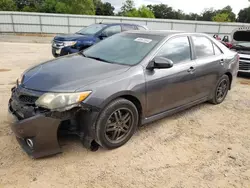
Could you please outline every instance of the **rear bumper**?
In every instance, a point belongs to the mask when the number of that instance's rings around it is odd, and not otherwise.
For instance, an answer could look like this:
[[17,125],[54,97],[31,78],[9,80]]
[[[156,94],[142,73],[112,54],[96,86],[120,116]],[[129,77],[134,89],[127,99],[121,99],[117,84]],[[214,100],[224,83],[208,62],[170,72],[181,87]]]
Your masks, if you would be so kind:
[[[18,121],[17,120],[14,116],[12,118],[11,128],[17,138],[17,140],[25,152],[33,158],[39,158],[52,155],[59,153],[63,152],[62,151],[59,145],[57,137],[57,132],[61,121],[53,118],[47,117],[41,114],[24,120]],[[27,139],[31,140],[33,142],[33,146],[31,148],[27,143]],[[13,114],[11,115],[15,115],[11,112],[9,112]]]

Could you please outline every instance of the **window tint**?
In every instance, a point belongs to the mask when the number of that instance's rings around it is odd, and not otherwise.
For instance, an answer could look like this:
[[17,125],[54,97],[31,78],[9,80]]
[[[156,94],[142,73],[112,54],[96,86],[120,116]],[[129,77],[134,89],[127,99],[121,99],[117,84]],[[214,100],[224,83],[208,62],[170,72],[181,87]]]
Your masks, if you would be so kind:
[[141,26],[137,26],[138,30],[147,30],[145,28]]
[[119,25],[115,25],[117,26],[111,26],[104,30],[103,33],[108,37],[121,32],[121,26]]
[[197,59],[198,58],[206,57],[214,55],[213,47],[211,42],[208,38],[201,36],[195,36],[195,37],[193,36],[192,38],[194,43],[196,55]]
[[122,28],[123,31],[136,30],[135,26],[131,25],[123,25]]
[[221,50],[214,44],[213,43],[214,51],[215,55],[219,55],[222,54]]
[[164,44],[160,51],[157,55],[157,57],[164,57],[169,59],[173,61],[173,63],[179,63],[185,61],[191,60],[191,56],[190,47],[189,41],[187,37],[179,37],[177,38],[171,39]]

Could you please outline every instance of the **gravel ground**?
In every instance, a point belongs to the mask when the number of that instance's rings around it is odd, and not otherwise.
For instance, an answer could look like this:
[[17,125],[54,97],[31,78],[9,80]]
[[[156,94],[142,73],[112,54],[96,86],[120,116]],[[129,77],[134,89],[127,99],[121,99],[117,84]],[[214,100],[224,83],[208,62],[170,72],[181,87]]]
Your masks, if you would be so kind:
[[96,152],[92,152],[85,149],[77,138],[68,138],[61,141],[64,153],[52,157],[38,160],[32,160],[21,150],[9,126],[7,115],[7,104],[10,94],[10,89],[14,84],[15,80],[27,67],[52,58],[49,44],[19,43],[0,42],[1,47],[0,70],[0,188],[4,187],[61,187],[96,187],[115,187],[170,187],[177,188],[195,187],[199,188],[208,187],[223,187],[228,188],[235,187],[250,188],[250,78],[238,78],[237,85],[229,94],[223,104],[215,106],[210,104],[202,104],[185,111],[140,128],[128,143],[119,149],[109,151],[101,149]]

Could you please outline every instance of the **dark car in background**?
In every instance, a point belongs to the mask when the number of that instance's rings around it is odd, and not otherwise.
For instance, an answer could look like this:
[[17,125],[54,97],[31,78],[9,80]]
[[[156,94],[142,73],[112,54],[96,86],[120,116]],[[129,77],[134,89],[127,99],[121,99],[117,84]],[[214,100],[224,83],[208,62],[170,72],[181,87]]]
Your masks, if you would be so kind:
[[55,37],[54,38],[52,42],[52,53],[54,57],[56,57],[70,54],[78,52],[85,49],[102,40],[115,34],[126,31],[133,30],[147,30],[146,26],[141,26],[136,24],[118,23],[102,23],[98,24],[94,24],[82,29],[74,34],[64,35],[59,35]]
[[118,148],[127,142],[132,136],[139,125],[148,123],[188,108],[203,102],[209,101],[214,104],[221,104],[235,81],[239,64],[238,54],[228,49],[218,41],[204,34],[175,32],[176,31],[130,31],[115,35],[104,40],[83,51],[43,63],[29,69],[17,80],[17,84],[12,90],[12,95],[9,101],[9,110],[17,120],[11,126],[19,142],[26,152],[35,158],[42,157],[62,152],[58,141],[58,135],[61,131],[78,135],[85,146],[91,149],[96,149],[100,146],[109,149]]

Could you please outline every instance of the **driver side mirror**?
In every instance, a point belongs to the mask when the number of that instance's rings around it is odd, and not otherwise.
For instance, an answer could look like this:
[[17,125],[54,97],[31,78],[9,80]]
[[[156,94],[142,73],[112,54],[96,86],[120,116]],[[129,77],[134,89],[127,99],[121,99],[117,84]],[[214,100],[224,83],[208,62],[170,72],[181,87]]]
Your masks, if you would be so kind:
[[99,36],[99,37],[101,40],[107,37],[108,37],[106,33],[101,33]]
[[156,57],[150,62],[149,63],[147,67],[147,69],[151,70],[156,69],[165,69],[173,67],[173,61],[169,59],[162,57]]

